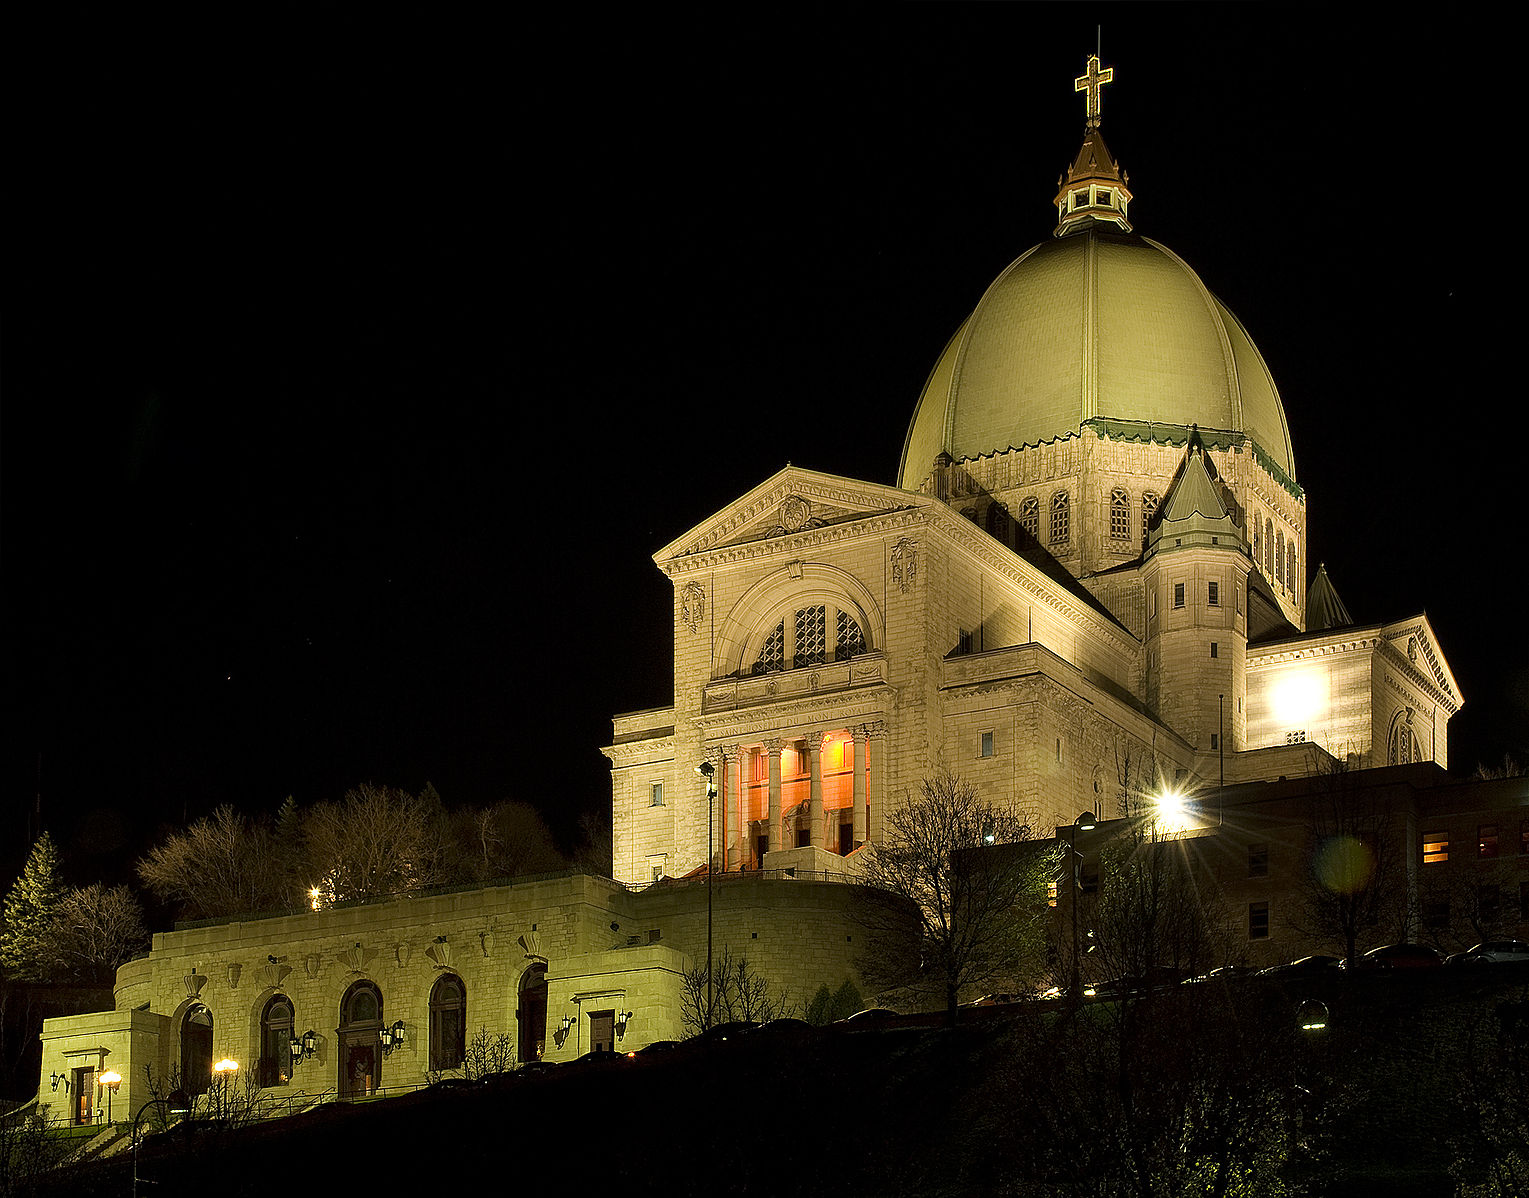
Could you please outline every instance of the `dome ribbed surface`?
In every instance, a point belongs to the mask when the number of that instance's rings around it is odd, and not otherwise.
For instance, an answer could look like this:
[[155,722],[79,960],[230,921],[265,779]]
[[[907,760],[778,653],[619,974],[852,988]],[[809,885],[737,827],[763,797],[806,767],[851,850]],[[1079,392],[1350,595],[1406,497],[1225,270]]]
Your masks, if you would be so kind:
[[1036,444],[1078,431],[1085,420],[1099,418],[1243,432],[1294,482],[1294,463],[1284,411],[1269,369],[1240,323],[1186,264],[1157,242],[1128,234],[1088,230],[1036,246],[1013,263],[996,279],[946,348],[930,376],[909,429],[899,473],[899,486],[917,489],[941,450],[958,460]]

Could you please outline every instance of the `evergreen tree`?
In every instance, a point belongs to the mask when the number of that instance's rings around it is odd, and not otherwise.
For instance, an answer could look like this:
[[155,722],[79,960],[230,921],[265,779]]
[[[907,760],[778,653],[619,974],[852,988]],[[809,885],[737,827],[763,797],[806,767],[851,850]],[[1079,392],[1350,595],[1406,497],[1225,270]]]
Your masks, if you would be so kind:
[[0,966],[8,976],[18,979],[42,979],[47,973],[47,937],[54,914],[64,894],[64,887],[58,873],[58,854],[50,835],[45,831],[34,845],[22,873],[13,885],[4,902],[4,928],[0,932]]

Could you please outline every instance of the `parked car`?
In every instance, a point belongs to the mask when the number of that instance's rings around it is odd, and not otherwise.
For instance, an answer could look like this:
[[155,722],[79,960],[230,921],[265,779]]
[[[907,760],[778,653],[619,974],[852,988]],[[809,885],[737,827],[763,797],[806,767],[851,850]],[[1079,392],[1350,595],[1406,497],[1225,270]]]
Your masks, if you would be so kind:
[[1017,994],[1001,992],[997,993],[984,995],[963,1005],[970,1007],[982,1007],[1014,1004],[1023,1001],[1023,997]]
[[1440,967],[1443,963],[1442,955],[1430,946],[1407,943],[1398,943],[1370,949],[1351,966],[1357,970],[1382,970],[1432,968]]
[[756,1021],[733,1021],[715,1025],[707,1029],[700,1034],[700,1040],[711,1042],[737,1039],[757,1029],[761,1025]]
[[1495,964],[1529,962],[1529,943],[1519,940],[1502,940],[1483,943],[1463,952],[1452,954],[1444,961],[1448,965]]
[[1336,956],[1320,954],[1306,956],[1290,962],[1265,968],[1257,972],[1258,976],[1271,977],[1306,976],[1322,975],[1341,967],[1343,958]]
[[641,1056],[645,1058],[662,1054],[673,1050],[681,1046],[681,1041],[671,1039],[655,1041],[638,1049],[632,1050],[625,1053],[626,1058],[631,1059]]
[[888,1019],[897,1016],[898,1012],[892,1009],[879,1007],[861,1010],[838,1022],[855,1030],[874,1027],[883,1023]]
[[1212,969],[1208,973],[1185,979],[1185,984],[1230,980],[1251,976],[1256,972],[1252,967],[1240,965],[1226,965]]

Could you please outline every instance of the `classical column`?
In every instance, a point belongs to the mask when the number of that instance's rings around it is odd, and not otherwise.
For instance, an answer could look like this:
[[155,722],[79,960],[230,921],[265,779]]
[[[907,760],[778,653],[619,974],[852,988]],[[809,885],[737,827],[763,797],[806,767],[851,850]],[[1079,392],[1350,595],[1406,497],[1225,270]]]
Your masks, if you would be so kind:
[[[723,871],[740,868],[738,846],[741,825],[740,818],[743,801],[743,755],[737,744],[722,747],[722,757],[724,778],[722,819]],[[733,818],[729,823],[728,812],[730,800],[732,804]],[[729,796],[728,787],[733,788],[733,794]]]
[[869,742],[871,782],[867,799],[868,810],[867,831],[868,839],[874,843],[882,843],[887,809],[887,773],[886,726],[884,721],[877,720],[865,726],[870,738]]
[[811,731],[806,738],[809,760],[809,814],[810,844],[816,848],[824,848],[824,820],[821,771],[821,755],[823,736],[822,731]]
[[769,827],[769,847],[772,852],[783,847],[783,832],[781,784],[781,757],[783,742],[779,737],[766,741],[766,747],[769,757],[769,807],[768,811]]
[[862,724],[852,730],[853,749],[852,760],[853,825],[853,846],[857,847],[865,842],[867,835],[866,753],[868,732]]

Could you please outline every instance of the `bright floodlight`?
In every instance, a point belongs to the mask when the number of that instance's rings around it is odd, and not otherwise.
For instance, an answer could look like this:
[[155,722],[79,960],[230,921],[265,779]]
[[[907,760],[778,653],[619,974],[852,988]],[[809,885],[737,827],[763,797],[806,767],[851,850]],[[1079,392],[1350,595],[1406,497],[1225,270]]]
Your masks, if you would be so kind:
[[1188,806],[1184,795],[1174,790],[1168,790],[1156,797],[1155,804],[1158,817],[1165,822],[1172,824],[1182,823],[1188,814]]
[[215,1072],[221,1075],[236,1072],[239,1067],[237,1062],[229,1058],[224,1058],[215,1064],[213,1068]]

